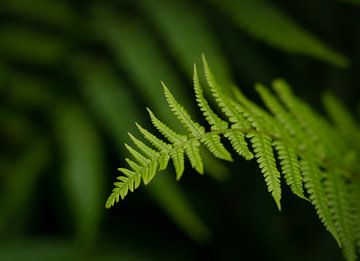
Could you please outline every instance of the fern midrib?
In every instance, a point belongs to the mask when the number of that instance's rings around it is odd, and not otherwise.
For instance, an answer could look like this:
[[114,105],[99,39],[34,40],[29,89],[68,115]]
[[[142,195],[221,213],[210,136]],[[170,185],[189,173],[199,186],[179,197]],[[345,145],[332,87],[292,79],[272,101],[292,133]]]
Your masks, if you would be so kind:
[[[270,137],[274,140],[282,141],[286,144],[290,144],[284,139],[275,134],[265,131],[251,129],[233,128],[229,128],[231,129],[211,130],[207,131],[202,134],[201,135],[189,138],[187,137],[186,141],[173,144],[172,148],[165,151],[159,151],[156,157],[149,159],[147,164],[141,166],[141,172],[144,168],[148,167],[156,161],[158,161],[160,157],[166,155],[170,155],[175,151],[180,148],[185,148],[185,146],[189,145],[193,142],[197,140],[201,143],[203,142],[199,141],[206,136],[211,136],[209,135],[216,134],[223,135],[230,132],[238,132],[243,133],[247,135],[251,134],[256,135],[266,135]],[[347,177],[355,177],[358,182],[360,183],[360,176],[356,170],[352,170],[343,166],[341,173]],[[326,169],[330,169],[333,167],[330,161],[320,160],[321,159],[316,159],[317,164],[321,167]],[[300,148],[295,148],[296,151],[300,158],[307,158],[308,155],[304,154],[303,150]],[[129,177],[129,180],[133,178],[134,177]]]

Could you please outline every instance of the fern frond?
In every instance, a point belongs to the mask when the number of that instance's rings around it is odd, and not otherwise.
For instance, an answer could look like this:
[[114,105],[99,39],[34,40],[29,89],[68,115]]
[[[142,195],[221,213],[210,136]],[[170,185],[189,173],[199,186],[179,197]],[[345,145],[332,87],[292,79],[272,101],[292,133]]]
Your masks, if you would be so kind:
[[267,107],[273,114],[279,123],[288,131],[290,135],[296,139],[298,137],[302,138],[302,142],[306,142],[307,140],[308,139],[304,139],[305,135],[302,129],[301,128],[286,110],[276,97],[273,95],[271,93],[266,87],[260,84],[256,84],[256,89],[263,101]]
[[204,128],[197,123],[193,121],[188,113],[184,108],[184,107],[179,104],[164,83],[162,81],[162,84],[164,91],[165,96],[169,106],[171,110],[178,119],[186,129],[190,132],[190,136],[197,137],[201,136],[205,133]]
[[[332,161],[336,165],[341,165],[342,156],[347,152],[347,148],[343,142],[332,142],[335,140],[341,140],[341,136],[335,130],[323,117],[313,110],[310,106],[293,95],[290,88],[286,82],[281,80],[276,80],[273,84],[274,89],[296,120],[297,120],[309,137],[311,141],[308,141],[308,151],[314,153],[313,156],[323,160]],[[313,146],[310,146],[312,141]]]
[[175,144],[179,144],[186,141],[187,140],[186,136],[178,134],[165,124],[156,117],[152,111],[148,108],[147,109],[151,120],[153,124],[159,131],[162,135],[168,139],[171,143]]
[[173,162],[175,170],[176,170],[176,178],[178,181],[181,177],[184,171],[184,150],[183,148],[179,146],[180,147],[176,147],[171,151],[170,156]]
[[324,183],[328,198],[330,210],[332,215],[333,220],[344,255],[347,260],[356,260],[355,238],[356,236],[354,229],[354,217],[352,212],[351,201],[348,187],[345,183],[345,180],[338,173],[328,172]]
[[278,153],[278,158],[280,161],[281,171],[285,178],[286,183],[291,189],[293,193],[301,198],[306,199],[304,195],[303,184],[303,178],[301,174],[300,167],[300,163],[297,155],[293,148],[287,146],[284,142],[280,141],[274,141],[273,144]]
[[273,118],[268,112],[257,105],[244,96],[238,88],[233,88],[235,99],[239,102],[234,104],[234,101],[231,101],[240,113],[242,113],[255,129],[259,131],[264,131],[272,134],[274,138],[279,138],[277,137],[287,134],[280,129],[282,129],[277,121],[273,119]]
[[[123,173],[126,177],[125,177],[129,186],[129,190],[132,191],[140,186],[141,180],[141,175],[139,175],[137,171],[141,171],[140,170],[139,166],[134,166],[131,161],[128,160],[129,165],[135,170],[133,171],[123,168],[119,168],[118,170]],[[120,188],[122,184],[120,183],[118,183],[118,184]],[[121,197],[124,198],[125,194]],[[120,178],[119,176],[119,180],[122,181]],[[122,183],[126,183],[127,182],[122,182]]]
[[[221,88],[217,83],[215,78],[208,64],[204,55],[202,56],[204,67],[204,72],[209,86],[217,104],[232,124],[230,128],[239,128],[250,129],[250,124],[236,109],[231,103],[226,95],[222,93]],[[254,157],[253,153],[249,150],[248,145],[245,139],[245,135],[240,132],[232,133],[234,132],[227,132],[224,136],[228,138],[235,150],[239,155],[244,157],[246,160],[250,160]]]
[[307,148],[309,151],[313,150],[314,155],[320,155],[323,159],[326,155],[334,160],[341,158],[341,154],[343,153],[340,149],[342,148],[341,143],[339,146],[339,137],[335,134],[333,129],[328,122],[325,121],[324,118],[311,109],[309,105],[306,104],[302,101],[293,95],[288,85],[285,81],[281,80],[275,80],[273,83],[273,87],[276,92],[281,100],[285,105],[298,123],[303,129],[310,139],[312,146]]
[[149,162],[150,160],[142,155],[142,154],[137,151],[127,144],[125,144],[126,149],[130,152],[130,153],[138,162],[139,163],[143,166],[146,166]]
[[[203,94],[203,90],[202,89],[197,71],[196,65],[194,65],[194,73],[193,77],[195,94],[197,103],[205,118],[210,125],[212,130],[223,130],[228,128],[228,123],[217,116],[214,112],[210,107],[208,103]],[[232,161],[231,155],[222,144],[220,138],[218,134],[215,133],[210,135],[203,137],[201,141],[206,145],[211,153],[216,157],[225,160]],[[235,146],[238,147],[240,146]]]
[[343,55],[335,51],[315,36],[304,29],[281,10],[265,0],[244,0],[240,1],[222,0],[213,0],[214,4],[224,11],[233,21],[235,25],[249,33],[252,36],[259,39],[272,46],[291,53],[307,55],[333,64],[342,67],[348,67],[348,59]]
[[[276,166],[276,162],[272,146],[272,138],[266,134],[248,134],[247,137],[251,138],[252,146],[254,150],[256,159],[263,174],[269,191],[272,195],[276,203],[279,210],[281,209],[280,198],[281,200],[281,194],[280,173]],[[229,101],[237,108],[238,112],[243,114],[244,116],[251,124],[256,131],[263,131],[265,132],[273,130],[273,121],[269,115],[262,109],[247,99],[239,90],[235,89],[235,97],[241,104],[238,104],[233,101]]]
[[148,131],[140,126],[139,124],[135,123],[139,131],[143,134],[144,138],[148,140],[160,153],[159,160],[159,169],[162,170],[166,169],[168,162],[170,158],[169,153],[172,147],[172,145],[164,142]]
[[252,145],[254,149],[255,155],[256,158],[262,173],[264,174],[266,185],[267,183],[268,190],[272,195],[279,210],[281,210],[281,205],[280,203],[281,195],[280,174],[276,166],[275,156],[274,156],[271,142],[272,142],[271,138],[268,136],[260,134],[261,135],[254,135],[252,134],[247,136],[251,138]]
[[193,77],[194,89],[197,103],[205,118],[210,125],[212,129],[216,130],[217,129],[221,130],[222,129],[227,129],[229,124],[216,115],[213,110],[212,110],[204,96],[197,70],[196,64],[194,64],[194,72]]
[[141,141],[139,140],[130,133],[128,133],[129,136],[131,140],[132,140],[139,150],[140,150],[147,156],[145,157],[151,158],[158,157],[159,155],[159,153],[154,150],[153,149],[149,147]]
[[332,217],[331,211],[330,211],[328,199],[323,184],[323,174],[320,170],[316,163],[310,160],[303,159],[300,162],[301,166],[301,170],[303,175],[305,187],[307,191],[310,196],[309,197],[316,210],[317,213],[320,219],[326,228],[333,236],[337,241],[339,245],[341,244]]
[[195,140],[194,141],[187,143],[185,147],[185,151],[189,158],[191,165],[195,170],[201,174],[203,174],[203,164],[201,158],[199,149],[200,143],[199,141]]
[[[106,208],[109,208],[114,205],[114,204],[119,202],[120,198],[124,199],[126,195],[127,195],[129,190],[132,191],[140,186],[141,180],[141,176],[139,172],[128,170],[130,169],[122,168],[117,169],[126,176],[120,176],[116,178],[120,181],[118,182],[114,182],[114,187],[111,194],[108,198],[105,205]],[[135,166],[130,163],[131,164],[128,165]]]
[[[147,130],[142,131],[139,124],[133,125],[133,119],[140,119],[142,115],[133,101],[128,88],[108,64],[97,56],[97,57],[86,56],[77,56],[76,63],[77,73],[77,77],[81,80],[83,93],[86,101],[98,122],[116,143],[117,152],[122,155],[126,155],[127,151],[123,145],[123,141],[127,138],[123,130],[128,130],[135,134],[136,127],[144,137],[143,141],[147,140],[160,154],[158,160],[159,170],[163,170],[167,168],[170,157],[169,150],[173,145],[163,142],[163,146],[159,148],[159,140],[155,135],[153,140],[146,134]],[[168,217],[191,238],[201,242],[207,238],[209,233],[206,227],[197,213],[193,208],[191,202],[184,195],[180,188],[176,185],[176,181],[170,177],[170,170],[166,170],[163,175],[156,177],[148,191],[149,197],[153,199],[164,213]],[[135,175],[134,189],[140,186],[141,175]],[[167,193],[170,188],[172,200],[158,196]],[[134,165],[130,165],[128,158],[127,163],[136,173],[139,171]],[[119,121],[119,115],[123,115],[125,110],[127,117],[123,117]],[[219,163],[212,160],[210,163],[217,166]],[[209,170],[215,170],[210,165],[206,162]]]
[[[341,144],[341,136],[338,129],[334,127],[306,104],[295,96],[285,82],[278,80],[273,84],[277,97],[259,83],[256,88],[270,112],[256,104],[235,88],[231,97],[224,93],[203,56],[205,78],[213,99],[223,115],[219,115],[211,108],[202,88],[195,65],[193,79],[196,102],[210,129],[206,128],[193,120],[189,113],[175,98],[168,88],[162,83],[165,97],[171,111],[187,132],[180,134],[158,119],[151,110],[147,108],[152,124],[168,141],[167,143],[136,123],[138,130],[151,145],[147,145],[131,134],[128,134],[138,150],[126,144],[125,146],[135,160],[126,159],[130,168],[119,168],[124,175],[120,177],[107,203],[108,207],[127,195],[128,191],[132,191],[138,187],[142,178],[145,184],[149,183],[159,170],[166,168],[170,158],[175,168],[177,181],[183,175],[185,168],[185,153],[189,159],[191,166],[201,175],[205,170],[200,148],[203,144],[215,157],[226,160],[232,160],[231,155],[222,142],[222,137],[227,138],[231,146],[239,155],[248,160],[255,157],[263,176],[268,190],[271,194],[279,210],[281,210],[281,174],[294,194],[312,203],[321,221],[343,249],[345,257],[349,260],[355,260],[355,242],[360,240],[356,232],[360,230],[359,222],[355,219],[360,215],[359,207],[352,197],[358,198],[358,189],[348,184],[352,178],[358,178],[358,165],[351,166],[358,159],[357,150],[350,150],[347,144]],[[281,172],[276,168],[279,163]],[[305,196],[304,187],[307,193]]]
[[171,144],[169,144],[165,142],[158,138],[154,135],[141,126],[140,124],[136,123],[135,124],[139,131],[143,134],[144,138],[148,140],[154,147],[160,151],[167,151],[172,148]]
[[[104,43],[109,47],[120,67],[127,71],[129,78],[133,80],[134,86],[144,99],[148,100],[151,108],[155,111],[158,117],[177,129],[181,126],[178,121],[174,118],[165,101],[159,100],[162,95],[161,88],[157,88],[156,84],[161,80],[171,83],[171,90],[177,97],[181,99],[184,106],[188,109],[191,114],[195,114],[195,110],[193,110],[191,105],[186,98],[182,84],[178,76],[174,71],[156,37],[147,30],[146,24],[142,21],[131,16],[127,16],[122,13],[120,14],[102,3],[98,3],[91,7],[94,28],[98,33]],[[217,172],[220,161],[214,160],[205,163],[209,166],[213,164],[214,168],[209,167],[209,174],[215,176],[219,176],[223,174]],[[138,69],[139,62],[141,59],[142,69]],[[206,154],[210,155],[209,151],[205,151]]]

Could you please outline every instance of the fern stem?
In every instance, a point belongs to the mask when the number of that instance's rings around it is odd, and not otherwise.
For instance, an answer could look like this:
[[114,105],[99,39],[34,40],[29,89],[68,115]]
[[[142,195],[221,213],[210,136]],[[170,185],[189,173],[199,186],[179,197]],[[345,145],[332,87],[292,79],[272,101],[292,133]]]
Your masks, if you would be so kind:
[[[225,129],[204,131],[203,135],[189,138],[182,142],[175,145],[165,153],[170,154],[170,155],[180,148],[184,148],[189,145],[195,141],[200,141],[205,137],[214,134],[223,135],[230,132],[240,133],[244,133],[247,135],[266,135],[270,137],[274,140],[286,142],[284,139],[273,133],[266,131],[262,131],[253,129],[235,128],[229,128]],[[358,182],[360,182],[360,177],[356,171],[357,170],[352,170],[344,166],[337,170],[343,175],[347,178],[354,178]],[[332,169],[335,167],[330,161],[326,160],[318,160],[317,163],[321,167],[327,169]],[[142,166],[142,168],[148,168],[152,164],[158,161],[163,155],[163,153],[158,153],[154,158],[150,159],[147,163]],[[297,152],[300,158],[306,158],[307,156],[301,148],[297,148]]]

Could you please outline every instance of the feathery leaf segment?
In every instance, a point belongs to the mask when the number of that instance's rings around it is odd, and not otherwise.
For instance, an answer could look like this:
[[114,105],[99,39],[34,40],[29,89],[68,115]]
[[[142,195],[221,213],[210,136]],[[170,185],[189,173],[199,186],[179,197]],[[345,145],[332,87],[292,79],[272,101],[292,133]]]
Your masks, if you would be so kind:
[[234,88],[234,95],[228,96],[217,82],[203,55],[204,73],[208,87],[221,115],[213,110],[203,92],[196,65],[194,65],[193,83],[197,105],[209,126],[203,126],[195,121],[187,111],[175,98],[167,86],[162,82],[164,93],[170,109],[183,126],[186,133],[179,133],[157,118],[151,110],[147,108],[152,124],[165,138],[160,138],[136,123],[137,128],[147,142],[147,144],[129,132],[133,145],[125,144],[133,159],[127,158],[128,167],[118,169],[122,174],[114,184],[114,188],[106,203],[108,209],[125,196],[139,187],[142,179],[145,185],[153,179],[157,172],[167,168],[170,159],[174,166],[177,180],[183,175],[185,167],[185,154],[192,167],[200,174],[204,174],[204,166],[200,150],[200,145],[206,148],[217,158],[233,162],[233,158],[224,144],[225,138],[237,154],[247,160],[255,158],[264,177],[267,188],[271,194],[279,210],[281,209],[281,176],[295,195],[312,203],[320,220],[337,241],[347,260],[356,260],[356,250],[360,244],[360,205],[359,201],[360,189],[359,177],[360,171],[360,141],[360,127],[351,116],[342,117],[350,114],[334,96],[327,94],[325,98],[326,107],[335,125],[329,122],[305,103],[292,94],[290,87],[282,80],[275,80],[272,85],[277,96],[261,84],[256,84],[256,89],[266,106],[268,111],[253,102],[243,95],[238,88]]

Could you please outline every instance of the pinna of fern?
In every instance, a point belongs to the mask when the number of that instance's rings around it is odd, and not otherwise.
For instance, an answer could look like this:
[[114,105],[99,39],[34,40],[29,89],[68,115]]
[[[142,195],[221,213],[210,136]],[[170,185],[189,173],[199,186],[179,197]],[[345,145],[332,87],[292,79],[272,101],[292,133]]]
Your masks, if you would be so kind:
[[[127,158],[128,167],[118,169],[122,174],[114,184],[114,188],[106,203],[108,209],[125,196],[139,187],[142,180],[145,185],[152,180],[158,171],[166,169],[170,160],[173,162],[177,179],[181,178],[185,169],[185,154],[192,167],[200,174],[204,174],[204,166],[200,152],[200,146],[204,146],[217,158],[228,161],[233,161],[233,157],[224,144],[224,139],[228,140],[235,152],[248,161],[255,158],[264,177],[267,188],[271,194],[279,210],[281,209],[281,176],[295,195],[312,203],[321,221],[339,244],[347,260],[355,260],[360,241],[360,209],[358,201],[354,200],[360,193],[359,173],[360,169],[358,163],[360,155],[357,145],[344,139],[344,134],[350,131],[359,137],[360,130],[356,122],[348,116],[343,124],[335,112],[340,103],[332,96],[326,100],[326,105],[335,124],[334,126],[304,102],[293,95],[288,85],[282,80],[275,80],[272,85],[277,96],[261,84],[255,86],[268,110],[261,107],[242,94],[239,89],[234,87],[234,95],[231,97],[226,94],[216,80],[204,56],[203,58],[204,72],[208,87],[215,103],[221,111],[221,115],[213,110],[203,92],[196,65],[194,65],[193,82],[197,104],[209,126],[204,126],[193,120],[189,113],[175,98],[167,86],[162,84],[169,108],[187,132],[181,133],[175,131],[155,116],[151,110],[147,108],[152,124],[167,140],[160,138],[136,123],[137,128],[148,144],[129,133],[133,145],[125,144],[133,159]],[[347,126],[352,129],[346,131]]]

